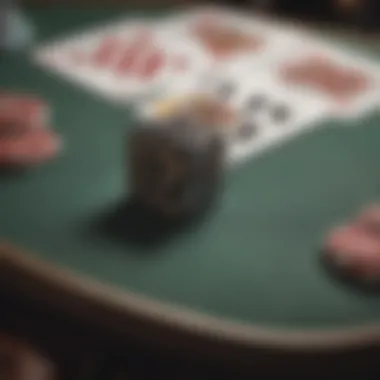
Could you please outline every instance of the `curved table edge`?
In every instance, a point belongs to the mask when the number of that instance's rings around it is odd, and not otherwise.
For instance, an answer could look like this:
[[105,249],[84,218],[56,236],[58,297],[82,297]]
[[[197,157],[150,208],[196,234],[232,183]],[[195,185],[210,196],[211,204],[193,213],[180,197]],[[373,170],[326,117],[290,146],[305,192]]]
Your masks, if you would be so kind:
[[[5,243],[0,242],[0,277],[11,279],[13,283],[26,281],[24,287],[28,287],[29,292],[36,285],[36,292],[40,287],[51,296],[49,300],[68,301],[68,308],[86,308],[86,301],[103,309],[113,311],[122,316],[140,319],[153,324],[162,329],[175,330],[202,338],[206,337],[216,342],[251,348],[275,349],[292,352],[316,352],[327,353],[380,345],[380,323],[349,328],[325,330],[284,330],[264,327],[225,320],[141,296],[132,292],[124,291],[101,283],[82,275],[77,275],[70,270],[50,264],[38,258],[27,252]],[[108,323],[114,323],[111,319]]]

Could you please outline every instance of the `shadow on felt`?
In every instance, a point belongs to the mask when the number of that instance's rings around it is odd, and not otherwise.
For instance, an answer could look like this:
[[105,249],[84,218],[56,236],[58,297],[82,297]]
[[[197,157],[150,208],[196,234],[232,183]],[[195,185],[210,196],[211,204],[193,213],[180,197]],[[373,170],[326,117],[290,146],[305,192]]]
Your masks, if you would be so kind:
[[21,167],[6,166],[4,167],[0,167],[0,179],[4,179],[5,180],[10,179],[12,180],[22,178],[21,176],[22,176],[28,173],[28,172],[27,168]]
[[357,278],[351,275],[347,272],[342,269],[337,267],[331,260],[327,258],[327,255],[322,254],[322,251],[318,259],[321,267],[329,278],[336,286],[340,287],[344,287],[359,294],[366,295],[370,295],[376,297],[380,296],[380,278],[375,281],[367,281],[364,279]]
[[102,213],[90,223],[90,233],[94,236],[110,239],[120,242],[128,246],[133,246],[141,250],[150,251],[154,251],[178,239],[186,233],[193,232],[204,223],[210,210],[206,210],[201,214],[181,221],[175,220],[171,221],[163,218],[149,210],[136,200],[133,197],[123,202],[119,202]]

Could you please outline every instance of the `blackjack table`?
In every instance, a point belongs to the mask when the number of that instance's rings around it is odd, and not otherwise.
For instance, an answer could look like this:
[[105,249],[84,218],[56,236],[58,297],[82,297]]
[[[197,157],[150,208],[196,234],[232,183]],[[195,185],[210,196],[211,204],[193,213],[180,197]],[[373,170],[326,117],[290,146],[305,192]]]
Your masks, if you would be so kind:
[[[252,356],[263,353],[277,360],[277,369],[287,365],[297,356],[316,368],[324,359],[333,365],[334,360],[345,355],[350,358],[377,347],[380,340],[380,295],[347,284],[329,273],[321,263],[320,255],[325,234],[335,224],[346,220],[365,205],[380,199],[380,118],[376,112],[355,121],[328,123],[273,150],[226,172],[225,185],[217,206],[204,218],[188,225],[168,228],[154,224],[144,215],[138,212],[128,197],[128,177],[125,151],[128,134],[136,125],[133,111],[108,102],[75,85],[47,72],[31,62],[26,52],[1,55],[0,64],[0,84],[2,88],[36,93],[48,100],[54,112],[54,127],[65,139],[61,156],[45,165],[18,173],[2,171],[0,179],[0,265],[1,282],[61,311],[104,326],[120,333],[133,334],[165,347],[218,357],[227,362],[239,361],[252,362]],[[95,10],[40,9],[27,13],[38,28],[38,42],[94,22],[110,19],[119,12],[115,9]],[[274,368],[266,360],[257,360],[254,365]],[[367,48],[376,56],[376,43]]]

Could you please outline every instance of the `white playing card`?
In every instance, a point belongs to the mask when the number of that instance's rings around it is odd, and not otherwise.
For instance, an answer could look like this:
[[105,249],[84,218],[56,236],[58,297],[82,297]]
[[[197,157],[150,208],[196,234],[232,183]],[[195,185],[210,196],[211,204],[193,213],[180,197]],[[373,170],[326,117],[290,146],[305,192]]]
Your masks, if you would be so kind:
[[[329,116],[329,109],[326,103],[320,101],[315,97],[306,98],[302,92],[290,92],[278,83],[267,73],[258,78],[240,81],[234,69],[227,72],[223,70],[223,73],[215,72],[208,78],[203,78],[205,85],[197,87],[199,93],[219,98],[224,101],[237,112],[237,120],[234,126],[221,133],[226,142],[227,150],[226,165],[234,165],[256,156],[277,146],[300,134],[318,126]],[[157,117],[157,108],[154,103],[146,104],[141,112],[141,117],[153,118]],[[176,100],[181,102],[181,96],[172,94],[168,99],[174,99],[173,103],[175,108]],[[186,99],[185,95],[182,99]]]
[[[323,102],[329,103],[331,107],[331,112],[335,117],[347,119],[360,117],[365,113],[371,111],[379,105],[380,73],[380,65],[363,57],[359,58],[357,53],[350,54],[342,48],[333,45],[312,34],[291,25],[285,25],[256,16],[246,16],[236,12],[232,12],[228,9],[218,8],[202,8],[183,15],[184,23],[190,24],[199,19],[214,19],[219,18],[224,19],[224,24],[238,25],[242,30],[262,36],[265,42],[261,49],[232,56],[235,65],[240,63],[234,61],[245,61],[245,65],[253,70],[264,71],[269,67],[273,67],[273,75],[277,75],[278,68],[288,62],[299,61],[310,55],[317,55],[327,57],[336,63],[342,69],[335,76],[335,84],[339,84],[338,79],[345,73],[348,88],[347,93],[351,91],[353,95],[346,98],[344,102],[322,92],[309,88],[309,96],[319,96]],[[355,93],[353,87],[358,85],[358,77],[361,73],[367,83],[363,89]],[[351,89],[349,89],[349,83],[351,75]],[[332,85],[334,81],[330,80]]]
[[[253,62],[257,61],[264,63],[268,60],[276,59],[276,57],[284,55],[289,48],[294,42],[294,31],[270,22],[259,16],[251,15],[248,17],[231,10],[217,7],[202,7],[195,10],[180,13],[175,17],[170,17],[161,23],[168,28],[175,29],[180,33],[184,33],[204,50],[215,62],[223,64],[227,61],[248,57]],[[236,35],[240,35],[240,43],[236,41]],[[227,41],[231,39],[235,40],[235,42]],[[208,37],[212,34],[212,38]]]
[[[147,26],[143,22],[127,23],[119,22],[114,24],[94,29],[80,33],[75,33],[63,39],[49,43],[36,49],[34,53],[34,59],[40,64],[60,74],[69,79],[113,100],[119,99],[120,95],[118,94],[111,76],[106,68],[115,58],[109,46],[105,47],[103,42],[106,40],[111,41],[122,35],[126,39],[136,31]],[[96,60],[97,64],[92,63]]]
[[126,21],[116,23],[53,43],[38,49],[33,56],[37,62],[109,98],[120,101],[129,101],[147,94],[162,91],[167,87],[183,85],[190,81],[191,77],[208,65],[209,61],[191,41],[185,41],[182,36],[166,31],[154,24],[139,22],[131,23]]
[[[304,90],[329,102],[331,106],[332,115],[344,119],[357,118],[363,116],[363,114],[372,110],[379,105],[380,93],[380,66],[368,59],[351,56],[346,52],[321,41],[310,37],[303,40],[293,48],[291,56],[285,57],[276,69],[277,73],[276,76],[279,80],[284,81],[284,77],[291,73],[297,76],[296,71],[300,72],[300,63],[304,62],[304,70],[314,71],[314,81],[323,84],[318,87],[314,84],[305,82],[306,81],[299,76],[297,80],[287,81],[287,86],[293,88],[301,86]],[[317,64],[324,70],[325,74],[318,74]],[[290,68],[294,67],[289,71],[283,68]],[[305,69],[307,65],[309,68]]]
[[[306,98],[302,92],[289,91],[286,87],[282,86],[271,77],[270,73],[263,73],[260,78],[246,79],[237,83],[238,85],[235,93],[230,93],[229,103],[233,105],[239,112],[239,125],[227,136],[228,150],[228,161],[232,164],[239,163],[273,148],[293,138],[320,125],[329,115],[329,109],[327,104],[314,97]],[[226,83],[225,74],[221,82]]]
[[[154,29],[154,42],[150,45],[151,49],[147,49],[141,58],[138,64],[140,69],[144,69],[144,65],[147,64],[154,54],[161,55],[163,62],[162,66],[157,76],[152,80],[149,78],[135,78],[137,83],[144,86],[148,86],[149,94],[162,94],[173,92],[180,92],[189,91],[199,76],[210,67],[211,62],[209,58],[190,40],[186,36],[168,28],[162,28],[159,22]],[[124,78],[119,75],[115,75],[115,79],[119,88],[121,93],[127,89],[130,78],[126,78],[127,82],[124,82]],[[154,91],[150,90],[152,85],[154,86]],[[143,91],[142,95],[145,96],[147,92]]]

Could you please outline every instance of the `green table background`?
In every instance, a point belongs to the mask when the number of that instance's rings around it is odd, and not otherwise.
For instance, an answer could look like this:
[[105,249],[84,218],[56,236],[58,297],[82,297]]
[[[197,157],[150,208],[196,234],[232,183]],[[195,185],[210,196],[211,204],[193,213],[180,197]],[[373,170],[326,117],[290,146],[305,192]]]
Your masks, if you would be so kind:
[[[380,296],[358,292],[327,275],[319,263],[319,248],[325,232],[331,226],[350,217],[365,204],[380,199],[380,139],[379,116],[372,115],[349,126],[337,123],[318,128],[228,173],[222,203],[207,221],[192,228],[191,233],[176,234],[164,244],[149,249],[105,232],[104,226],[114,221],[120,229],[120,205],[126,197],[128,190],[125,160],[125,137],[133,125],[133,116],[130,111],[109,103],[84,89],[34,66],[24,54],[0,57],[0,84],[2,88],[33,91],[48,99],[54,110],[54,126],[66,141],[63,154],[53,162],[17,176],[0,176],[0,239],[34,253],[39,264],[47,263],[80,276],[79,280],[103,290],[100,284],[105,284],[107,291],[114,289],[117,300],[133,298],[143,315],[146,306],[152,316],[157,306],[157,318],[175,321],[178,328],[191,326],[223,335],[225,331],[242,340],[254,340],[256,332],[259,340],[273,330],[275,339],[331,345],[335,331],[342,330],[341,341],[347,328],[365,328],[351,333],[356,337],[372,335],[380,321]],[[60,9],[29,12],[39,29],[39,42],[121,15],[117,10],[87,10],[67,11]],[[139,220],[126,216],[124,230],[126,237]],[[107,306],[107,299],[102,292],[99,302]],[[278,329],[287,331],[283,335],[274,333]],[[116,301],[110,297],[109,305]],[[365,330],[370,325],[374,330]]]

